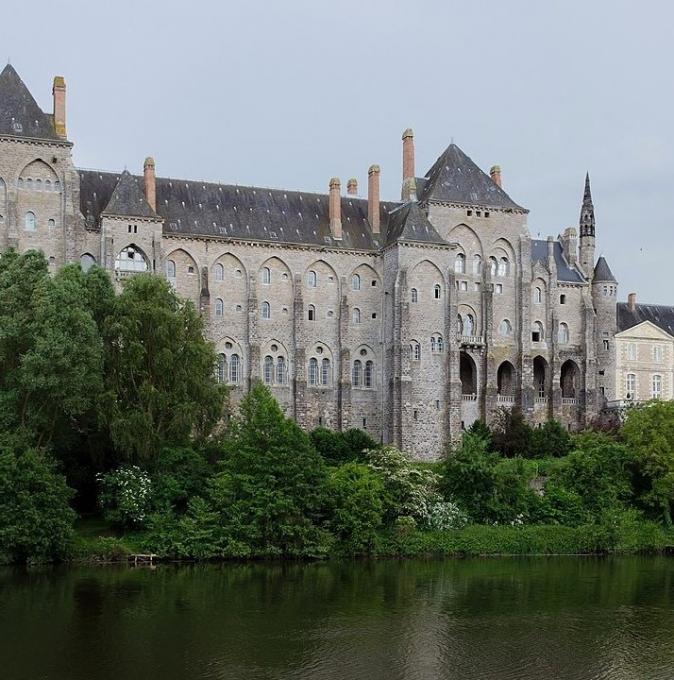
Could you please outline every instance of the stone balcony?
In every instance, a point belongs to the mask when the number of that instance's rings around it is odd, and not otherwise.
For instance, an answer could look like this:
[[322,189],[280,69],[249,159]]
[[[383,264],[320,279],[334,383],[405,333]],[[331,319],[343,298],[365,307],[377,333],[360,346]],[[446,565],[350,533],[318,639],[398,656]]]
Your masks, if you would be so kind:
[[514,395],[509,395],[497,394],[496,399],[497,403],[507,405],[511,405],[515,403],[515,399]]
[[458,333],[455,337],[456,342],[461,346],[475,347],[479,347],[484,346],[484,337],[480,335],[459,335]]

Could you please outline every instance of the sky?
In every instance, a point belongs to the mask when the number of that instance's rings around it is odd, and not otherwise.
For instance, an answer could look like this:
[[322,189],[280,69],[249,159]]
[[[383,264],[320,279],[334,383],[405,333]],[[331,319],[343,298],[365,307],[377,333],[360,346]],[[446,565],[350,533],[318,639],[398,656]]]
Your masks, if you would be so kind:
[[674,305],[674,220],[671,197],[674,178],[674,90],[672,86],[674,4],[665,0],[526,0],[491,1],[301,0],[242,2],[194,0],[128,1],[33,0],[15,3],[0,25],[0,45],[44,110],[51,111],[51,78],[63,74],[67,83],[67,124],[77,167],[141,172],[145,156],[154,156],[159,176],[327,192],[329,177],[357,177],[364,194],[369,164],[381,165],[382,199],[400,198],[402,130],[411,126],[415,133],[417,175],[423,175],[452,140],[484,169],[501,164],[504,187],[514,200],[528,208],[531,236],[546,238],[578,223],[585,173],[590,172],[597,225],[597,255],[604,254],[618,280],[621,300],[636,291],[639,301]]

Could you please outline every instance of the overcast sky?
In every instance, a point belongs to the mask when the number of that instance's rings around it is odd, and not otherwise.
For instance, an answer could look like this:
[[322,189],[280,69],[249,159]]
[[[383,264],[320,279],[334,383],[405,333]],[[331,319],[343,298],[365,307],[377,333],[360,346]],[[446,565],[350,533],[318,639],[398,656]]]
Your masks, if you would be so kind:
[[620,285],[620,299],[635,290],[641,301],[674,305],[673,131],[674,2],[646,0],[483,1],[295,0],[268,2],[184,0],[94,2],[35,0],[14,3],[0,25],[0,44],[42,107],[51,111],[51,77],[63,74],[68,86],[68,133],[78,167],[140,171],[145,155],[154,155],[161,176],[327,192],[328,178],[356,176],[365,190],[368,165],[375,162],[382,167],[382,196],[399,199],[401,166],[401,133],[407,126],[415,130],[418,175],[423,175],[452,139],[485,170],[497,163],[502,166],[504,186],[514,200],[530,209],[529,224],[532,237],[553,235],[578,222],[585,171],[590,171],[597,221],[597,254],[605,254]]

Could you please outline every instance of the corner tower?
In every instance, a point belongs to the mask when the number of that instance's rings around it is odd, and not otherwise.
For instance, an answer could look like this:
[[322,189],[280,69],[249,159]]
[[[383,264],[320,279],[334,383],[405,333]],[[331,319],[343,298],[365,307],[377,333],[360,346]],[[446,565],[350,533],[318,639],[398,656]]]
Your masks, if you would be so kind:
[[580,266],[583,272],[588,279],[592,279],[594,270],[595,240],[595,217],[590,185],[589,172],[586,175],[584,192],[579,221],[580,243]]
[[[610,399],[614,398],[615,392],[614,378],[615,374],[614,368],[615,354],[614,338],[617,328],[617,302],[618,284],[605,258],[600,256],[594,269],[592,280],[592,299],[595,312],[595,342],[598,374],[597,381],[599,398]],[[604,403],[599,403],[600,409]]]

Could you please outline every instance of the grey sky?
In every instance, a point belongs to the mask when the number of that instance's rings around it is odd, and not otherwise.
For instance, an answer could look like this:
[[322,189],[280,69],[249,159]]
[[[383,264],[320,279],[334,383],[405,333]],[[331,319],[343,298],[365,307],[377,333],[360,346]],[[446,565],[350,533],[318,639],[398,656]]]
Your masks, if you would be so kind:
[[597,252],[606,256],[620,284],[621,300],[633,289],[642,301],[674,304],[674,221],[671,208],[674,150],[672,85],[674,4],[669,2],[604,0],[435,2],[289,0],[284,2],[126,1],[116,2],[33,0],[15,3],[0,25],[0,43],[42,107],[51,110],[50,78],[55,74],[65,75],[68,86],[68,131],[78,166],[140,172],[145,155],[154,155],[159,175],[326,192],[330,176],[357,177],[364,190],[368,164],[381,164],[383,198],[399,198],[402,129],[413,126],[416,138],[417,174],[423,174],[452,139],[486,171],[494,162],[502,165],[504,187],[518,203],[528,207],[531,236],[557,234],[566,226],[577,225],[585,171],[590,170],[597,220]]

